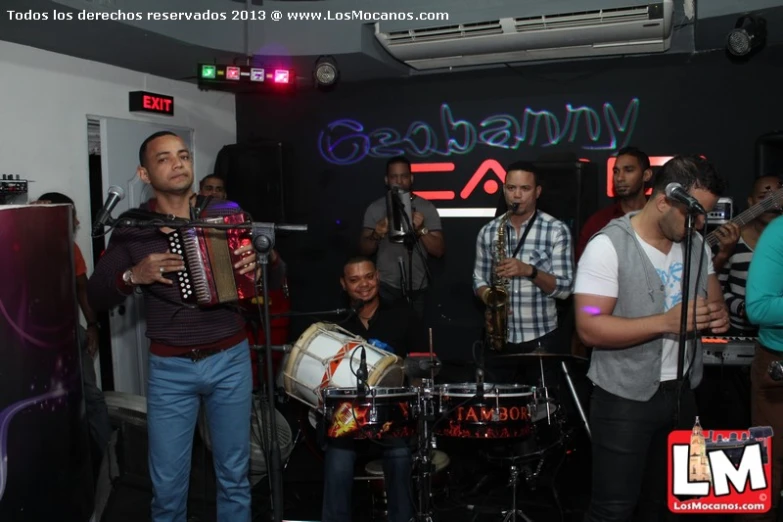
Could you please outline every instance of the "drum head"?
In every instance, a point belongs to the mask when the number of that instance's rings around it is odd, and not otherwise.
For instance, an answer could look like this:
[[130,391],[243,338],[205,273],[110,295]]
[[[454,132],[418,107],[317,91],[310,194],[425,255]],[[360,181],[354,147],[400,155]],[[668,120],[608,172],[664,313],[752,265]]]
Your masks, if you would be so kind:
[[384,387],[388,388],[393,387],[399,387],[403,386],[405,377],[404,372],[404,367],[401,359],[389,353],[389,356],[378,362],[375,368],[368,377],[368,386]]
[[[394,387],[372,387],[365,393],[366,399],[370,399],[374,396],[377,399],[408,397],[416,397],[417,393],[415,388]],[[325,401],[330,400],[341,400],[354,399],[358,396],[356,388],[341,388],[329,387],[324,390],[324,397]]]
[[327,328],[326,323],[319,322],[312,325],[299,337],[288,355],[287,360],[284,365],[281,365],[283,369],[283,378],[285,391],[289,394],[295,394],[295,385],[294,381],[291,377],[295,375],[295,371],[304,352],[306,352],[309,345],[318,332]]
[[[484,383],[484,396],[516,397],[523,397],[534,395],[535,388],[527,385],[517,384],[502,384]],[[475,383],[457,383],[455,384],[443,384],[436,387],[439,394],[454,397],[461,397],[468,398],[476,396],[479,386]]]

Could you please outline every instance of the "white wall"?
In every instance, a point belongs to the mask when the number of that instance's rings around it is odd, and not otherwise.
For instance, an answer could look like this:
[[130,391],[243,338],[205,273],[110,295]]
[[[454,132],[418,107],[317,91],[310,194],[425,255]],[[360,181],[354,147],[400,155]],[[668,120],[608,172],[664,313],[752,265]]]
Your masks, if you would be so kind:
[[[34,181],[29,188],[29,199],[50,191],[64,192],[73,199],[82,224],[76,238],[88,265],[88,273],[92,272],[92,249],[91,245],[87,129],[87,115],[122,118],[194,128],[194,167],[197,180],[212,171],[217,154],[224,145],[236,143],[235,99],[233,94],[199,91],[195,85],[154,76],[6,42],[0,41],[0,161],[0,173],[13,173]],[[142,89],[175,97],[175,117],[136,115],[128,111],[128,92]]]

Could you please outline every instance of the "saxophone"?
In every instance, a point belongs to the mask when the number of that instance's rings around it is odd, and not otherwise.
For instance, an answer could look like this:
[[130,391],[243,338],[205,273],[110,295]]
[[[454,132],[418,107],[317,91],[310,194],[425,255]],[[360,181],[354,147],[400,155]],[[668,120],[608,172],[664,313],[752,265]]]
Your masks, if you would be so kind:
[[488,345],[492,351],[502,351],[505,347],[507,340],[508,300],[508,279],[499,277],[496,272],[497,267],[506,257],[506,226],[511,212],[507,212],[501,219],[497,233],[495,266],[492,271],[491,285],[486,300],[487,311],[486,318],[486,328]]

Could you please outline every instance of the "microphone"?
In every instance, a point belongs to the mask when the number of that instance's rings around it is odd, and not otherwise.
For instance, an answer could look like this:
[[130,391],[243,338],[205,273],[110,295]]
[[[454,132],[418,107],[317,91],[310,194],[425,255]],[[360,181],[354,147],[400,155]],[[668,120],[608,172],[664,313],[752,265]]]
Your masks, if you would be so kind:
[[361,351],[359,368],[356,373],[357,381],[357,396],[358,400],[364,400],[366,396],[366,382],[368,378],[368,372],[366,360],[366,354],[365,347],[366,346],[362,345]]
[[359,311],[368,303],[362,300],[352,301],[350,308],[347,311],[349,318],[358,315]]
[[98,213],[92,229],[92,235],[94,236],[100,233],[105,225],[111,218],[111,213],[116,206],[125,196],[125,194],[122,188],[118,186],[111,186],[108,190],[108,195],[105,203],[101,210]]
[[477,388],[476,395],[479,400],[483,400],[484,396],[484,372],[482,368],[477,368],[476,373],[476,378]]
[[707,214],[707,213],[698,200],[691,195],[684,189],[680,183],[672,182],[667,185],[665,189],[665,193],[668,198],[686,205],[690,211],[697,211],[698,213]]

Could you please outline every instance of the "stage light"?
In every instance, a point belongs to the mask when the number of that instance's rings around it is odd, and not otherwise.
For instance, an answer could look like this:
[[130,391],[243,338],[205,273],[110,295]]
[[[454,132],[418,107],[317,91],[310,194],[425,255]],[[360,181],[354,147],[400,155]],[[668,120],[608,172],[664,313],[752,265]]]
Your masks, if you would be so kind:
[[745,57],[765,44],[767,35],[766,22],[764,18],[747,15],[739,18],[735,24],[735,28],[730,31],[727,38],[727,49],[730,54],[736,57]]
[[226,79],[231,80],[235,80],[237,81],[241,79],[240,68],[238,67],[232,67],[230,66],[226,68]]
[[215,79],[216,75],[217,67],[213,65],[201,65],[201,72],[200,77],[206,79]]
[[274,83],[282,84],[286,84],[290,83],[290,71],[278,69],[274,71]]
[[264,82],[265,78],[265,70],[260,68],[252,68],[250,72],[250,80],[256,82]]
[[314,68],[314,78],[317,86],[321,88],[326,88],[333,87],[336,83],[339,77],[339,70],[336,61],[331,56],[322,56],[317,59]]

